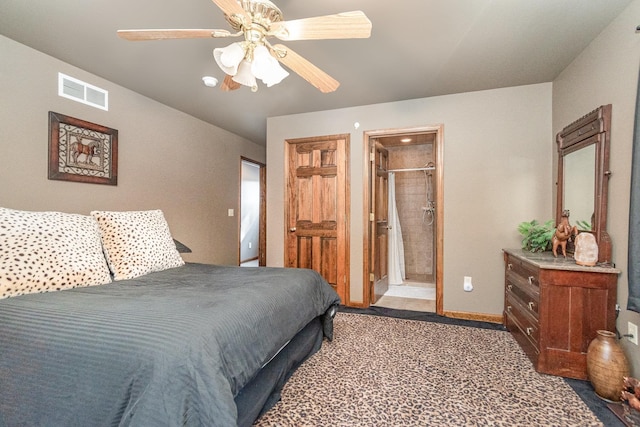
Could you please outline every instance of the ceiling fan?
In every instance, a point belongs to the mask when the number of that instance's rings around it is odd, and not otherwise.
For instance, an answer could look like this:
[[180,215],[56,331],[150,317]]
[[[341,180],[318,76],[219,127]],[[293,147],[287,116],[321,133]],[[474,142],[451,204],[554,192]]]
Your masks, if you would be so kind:
[[222,38],[244,36],[244,41],[234,43],[224,48],[216,48],[213,53],[216,61],[226,76],[221,86],[222,90],[234,90],[243,85],[251,87],[252,91],[257,91],[256,79],[262,80],[268,87],[281,82],[289,73],[279,65],[278,61],[298,74],[323,93],[333,92],[338,88],[339,82],[292,50],[280,44],[272,45],[267,39],[272,36],[284,41],[331,39],[366,38],[370,37],[372,24],[362,11],[355,11],[288,21],[284,21],[282,12],[269,0],[212,0],[224,13],[225,17],[235,33],[221,29],[170,29],[120,30],[116,33],[121,38],[132,41],[201,38]]

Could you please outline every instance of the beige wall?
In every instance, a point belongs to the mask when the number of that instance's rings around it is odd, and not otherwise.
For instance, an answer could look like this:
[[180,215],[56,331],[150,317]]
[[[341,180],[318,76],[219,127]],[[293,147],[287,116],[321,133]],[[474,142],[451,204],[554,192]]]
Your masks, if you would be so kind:
[[[267,143],[267,160],[269,167],[267,182],[268,200],[268,265],[283,265],[284,207],[284,139],[333,134],[350,134],[351,142],[350,162],[351,202],[350,222],[351,242],[351,298],[353,302],[361,302],[363,293],[363,179],[365,172],[363,162],[363,131],[444,124],[444,310],[500,315],[503,309],[504,270],[501,248],[506,247],[519,247],[521,241],[516,227],[522,221],[550,219],[552,210],[549,183],[553,153],[551,126],[551,83],[541,84],[413,100],[272,118],[268,120]],[[463,292],[463,276],[473,276],[474,289],[472,293]],[[354,128],[355,121],[360,123],[359,129]]]
[[[627,333],[627,322],[631,321],[640,326],[640,314],[626,310],[628,291],[627,267],[629,202],[633,129],[640,54],[640,35],[635,32],[640,14],[640,0],[635,0],[628,7],[586,50],[553,82],[553,129],[555,134],[572,121],[604,104],[612,104],[612,123],[610,157],[610,168],[612,175],[609,185],[608,223],[607,228],[613,243],[613,260],[618,268],[622,270],[618,283],[618,302],[622,309],[618,322],[620,333]],[[640,352],[638,347],[622,339],[627,355],[631,357],[634,375],[640,375]]]
[[[88,214],[92,210],[130,210],[163,209],[173,235],[192,249],[194,253],[185,255],[186,261],[236,264],[238,257],[237,217],[227,217],[227,210],[232,208],[237,212],[239,205],[240,156],[244,156],[261,162],[265,161],[265,149],[245,139],[199,120],[6,38],[0,36],[0,160],[0,206],[28,210],[55,210]],[[117,129],[119,134],[118,186],[111,186],[47,180],[48,114],[49,110]],[[58,71],[109,90],[109,111],[104,111],[57,96],[57,81]]]

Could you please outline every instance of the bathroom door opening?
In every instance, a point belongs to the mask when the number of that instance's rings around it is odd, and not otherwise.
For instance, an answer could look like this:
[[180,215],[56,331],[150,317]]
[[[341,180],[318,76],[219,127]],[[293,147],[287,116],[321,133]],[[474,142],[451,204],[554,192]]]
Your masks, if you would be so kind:
[[365,293],[365,304],[393,308],[443,313],[442,235],[443,227],[442,126],[431,127],[365,132],[366,154],[370,163],[366,205],[369,209],[367,223],[365,270],[367,287]]

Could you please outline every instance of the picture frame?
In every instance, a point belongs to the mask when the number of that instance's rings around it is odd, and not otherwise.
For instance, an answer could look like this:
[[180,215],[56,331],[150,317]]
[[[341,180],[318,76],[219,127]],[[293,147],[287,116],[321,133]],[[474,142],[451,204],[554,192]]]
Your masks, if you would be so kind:
[[117,185],[118,139],[118,131],[101,125],[89,122],[51,111],[49,111],[49,155],[48,176],[49,180],[58,180],[109,185]]

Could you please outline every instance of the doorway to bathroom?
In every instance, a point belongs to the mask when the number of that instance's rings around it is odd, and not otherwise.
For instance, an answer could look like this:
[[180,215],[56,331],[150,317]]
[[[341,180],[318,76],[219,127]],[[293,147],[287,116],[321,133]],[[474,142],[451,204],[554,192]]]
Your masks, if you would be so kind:
[[369,166],[365,204],[368,208],[365,229],[365,282],[365,304],[407,310],[443,313],[443,263],[442,259],[443,225],[443,125],[414,128],[373,131],[365,132],[365,157]]

